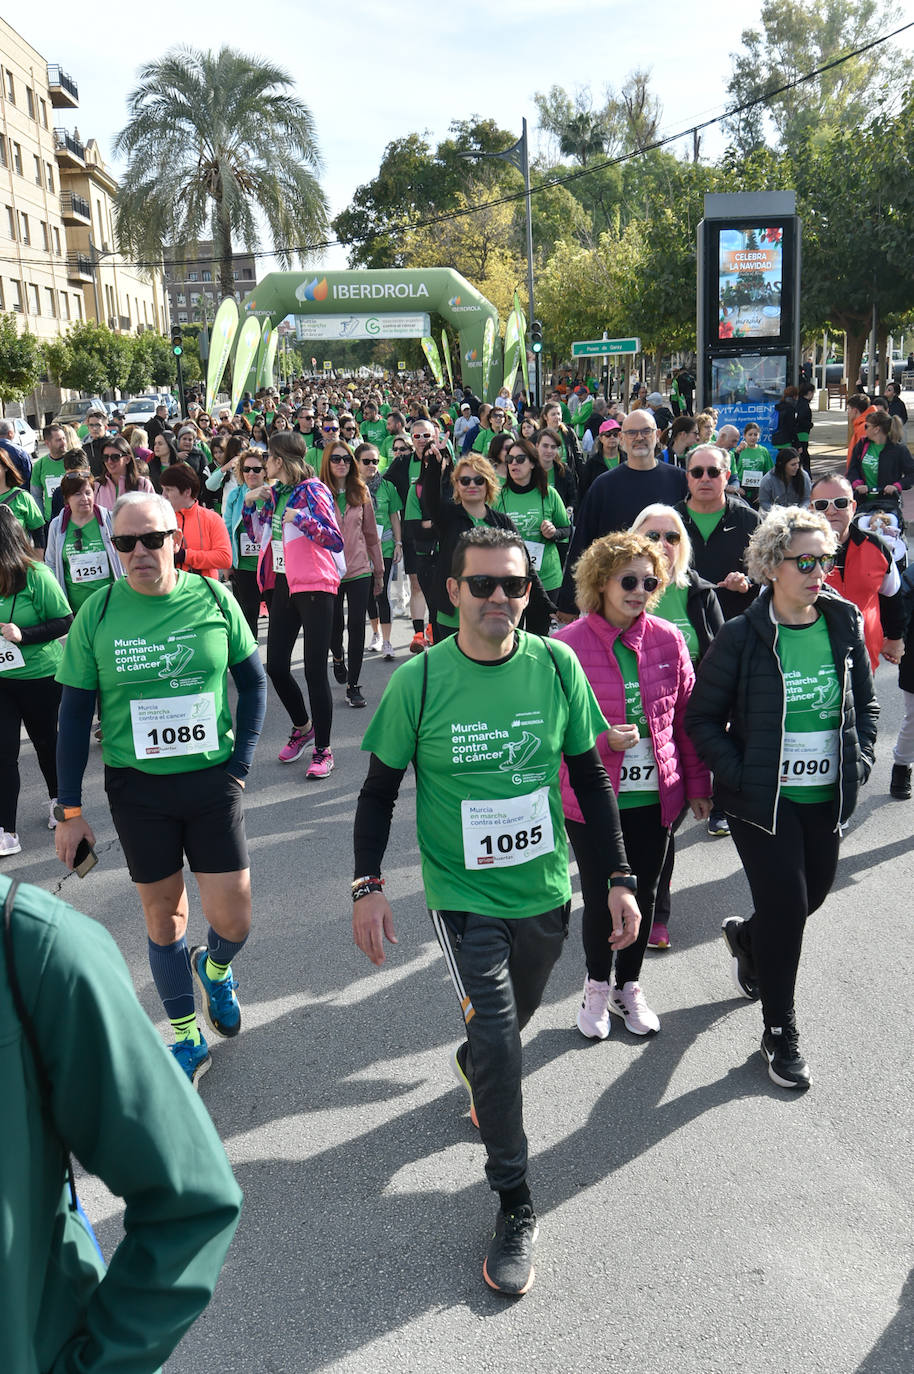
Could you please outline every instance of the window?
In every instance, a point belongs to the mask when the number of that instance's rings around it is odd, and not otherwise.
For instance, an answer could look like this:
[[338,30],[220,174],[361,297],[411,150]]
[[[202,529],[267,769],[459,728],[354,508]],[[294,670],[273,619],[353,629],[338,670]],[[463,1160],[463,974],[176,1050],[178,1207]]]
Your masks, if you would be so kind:
[[46,182],[48,191],[53,194],[55,189],[54,182],[53,166],[51,162],[46,163]]
[[11,239],[16,240],[16,229],[14,213],[13,209],[7,205],[8,227],[8,234]]
[[212,282],[212,273],[208,270],[204,270],[201,274],[201,280],[204,282]]
[[183,324],[188,322],[186,313],[179,313],[178,318],[179,323]]
[[39,97],[39,105],[40,109],[42,126],[47,130],[48,126],[47,105],[45,100]]
[[186,295],[185,293],[179,293],[177,297],[177,301],[178,305],[186,306],[187,302]]
[[192,293],[190,298],[190,302],[193,307],[198,306],[201,298],[199,293]]
[[83,300],[81,294],[75,294],[74,298],[76,309],[76,321],[83,322]]
[[60,298],[62,318],[66,321],[70,321],[70,308],[69,297],[67,293],[61,290]]
[[48,225],[44,222],[40,222],[43,243],[42,245],[45,252],[50,252],[50,247],[48,231]]
[[187,277],[188,281],[193,282],[197,282],[199,279],[198,272],[189,272]]
[[54,251],[57,256],[61,256],[61,246],[60,231],[55,225],[52,229],[54,244]]
[[13,73],[8,69],[5,70],[6,91],[7,99],[13,104],[15,104],[15,89]]
[[42,186],[42,171],[41,160],[37,155],[33,155],[35,185]]
[[39,316],[41,312],[39,287],[31,282],[28,286],[28,290],[31,312],[34,316]]
[[22,296],[21,283],[15,279],[11,279],[11,305],[13,311],[22,313]]
[[0,166],[6,168],[8,165],[8,161],[6,143],[6,139],[0,136]]
[[20,240],[25,245],[30,245],[30,232],[28,215],[20,211],[19,216]]
[[48,315],[52,318],[57,318],[57,311],[55,297],[55,292],[53,288],[46,288],[47,310]]
[[28,114],[30,118],[35,119],[36,115],[35,97],[32,88],[28,87],[26,89],[26,97]]
[[18,175],[23,176],[22,152],[21,147],[18,143],[12,142],[13,165],[14,169]]

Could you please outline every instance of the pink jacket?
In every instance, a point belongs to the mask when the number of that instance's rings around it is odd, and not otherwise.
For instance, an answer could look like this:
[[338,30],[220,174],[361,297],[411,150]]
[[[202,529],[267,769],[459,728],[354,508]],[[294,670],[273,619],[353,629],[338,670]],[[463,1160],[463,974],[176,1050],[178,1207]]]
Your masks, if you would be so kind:
[[[323,591],[337,594],[341,573],[334,555],[342,555],[343,538],[338,525],[333,500],[327,488],[316,478],[309,478],[293,489],[286,508],[295,512],[294,522],[283,523],[282,529],[286,576],[290,592]],[[245,530],[252,539],[260,538],[261,544],[258,562],[258,584],[262,590],[272,589],[275,583],[271,544],[271,529],[275,503],[271,494],[260,510],[244,504],[242,517]]]
[[384,566],[373,503],[370,499],[359,507],[347,504],[341,520],[346,571],[343,577],[347,580],[373,573],[376,582],[383,578]]
[[[711,796],[711,778],[685,731],[683,716],[696,679],[682,633],[667,621],[642,613],[628,630],[621,632],[598,614],[591,613],[559,631],[556,636],[569,645],[577,655],[607,721],[616,725],[625,721],[624,681],[612,648],[618,635],[637,658],[643,706],[657,763],[662,825],[669,826],[674,822],[688,800]],[[624,753],[610,749],[606,731],[597,739],[597,748],[614,790],[618,791]],[[581,823],[584,819],[568,779],[567,767],[563,761],[560,772],[563,809],[566,817]]]

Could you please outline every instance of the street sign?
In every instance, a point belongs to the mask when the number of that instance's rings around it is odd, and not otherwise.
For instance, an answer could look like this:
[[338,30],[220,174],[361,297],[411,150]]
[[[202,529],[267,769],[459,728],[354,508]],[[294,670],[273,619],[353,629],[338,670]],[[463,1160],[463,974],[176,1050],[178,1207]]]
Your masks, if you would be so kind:
[[398,371],[401,373],[405,373],[406,369],[406,362],[403,360],[398,360]]
[[324,360],[323,363],[323,370],[327,372],[331,371],[333,366],[332,361],[328,361]]
[[572,357],[580,357],[637,354],[641,351],[640,339],[636,338],[628,339],[607,339],[573,342],[572,347]]

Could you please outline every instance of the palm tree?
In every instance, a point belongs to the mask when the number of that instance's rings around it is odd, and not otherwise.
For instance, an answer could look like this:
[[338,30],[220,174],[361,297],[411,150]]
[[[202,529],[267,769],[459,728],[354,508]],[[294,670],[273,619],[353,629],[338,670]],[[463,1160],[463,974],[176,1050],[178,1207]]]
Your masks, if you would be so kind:
[[183,47],[141,68],[139,84],[128,98],[129,121],[114,141],[115,154],[129,159],[117,200],[116,231],[119,247],[139,260],[159,261],[164,244],[174,245],[176,253],[201,238],[212,237],[222,295],[233,295],[232,246],[234,237],[251,253],[259,247],[258,210],[268,226],[273,248],[284,269],[304,260],[310,245],[319,242],[327,228],[327,203],[316,176],[322,166],[310,108],[289,92],[291,77],[279,67],[224,46],[217,54]]

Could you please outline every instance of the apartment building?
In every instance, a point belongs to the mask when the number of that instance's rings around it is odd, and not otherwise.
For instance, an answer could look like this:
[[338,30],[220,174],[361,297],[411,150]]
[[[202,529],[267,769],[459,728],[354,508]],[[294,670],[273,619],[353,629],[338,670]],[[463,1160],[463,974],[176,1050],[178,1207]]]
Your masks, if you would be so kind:
[[[171,320],[181,324],[205,324],[212,321],[221,299],[218,282],[219,265],[214,256],[212,239],[190,245],[183,251],[166,248],[164,256],[165,287],[168,295]],[[233,258],[234,296],[239,301],[256,286],[257,271],[255,258],[238,252]]]

